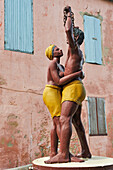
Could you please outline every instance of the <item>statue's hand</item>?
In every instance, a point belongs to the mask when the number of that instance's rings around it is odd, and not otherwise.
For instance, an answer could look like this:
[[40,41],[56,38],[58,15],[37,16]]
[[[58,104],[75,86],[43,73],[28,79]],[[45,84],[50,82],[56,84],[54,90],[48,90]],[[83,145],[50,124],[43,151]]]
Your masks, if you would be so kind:
[[71,11],[71,7],[70,6],[66,6],[63,11],[64,15],[63,22],[64,20],[64,26],[65,26],[67,19],[68,14],[69,12],[72,13]]
[[71,7],[70,6],[66,6],[64,9],[64,13],[67,14],[69,13],[67,12],[71,12]]

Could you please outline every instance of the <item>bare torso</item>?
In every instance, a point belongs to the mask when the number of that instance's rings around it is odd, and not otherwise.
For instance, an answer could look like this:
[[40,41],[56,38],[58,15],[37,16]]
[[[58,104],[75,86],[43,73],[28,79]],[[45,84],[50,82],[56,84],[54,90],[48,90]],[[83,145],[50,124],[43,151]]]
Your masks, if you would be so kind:
[[82,70],[83,60],[83,56],[82,52],[78,47],[76,50],[69,47],[68,52],[67,56],[68,55],[67,59],[68,57],[67,63],[66,61],[64,76],[68,75],[75,72]]
[[57,66],[57,63],[53,61],[51,61],[51,62],[48,69],[47,76],[47,84],[59,86],[56,84],[55,83],[52,77],[51,72],[51,65],[55,65],[53,66],[55,67],[57,72],[58,72],[58,76],[59,74],[59,70]]
[[[66,76],[64,76],[64,66],[60,64],[60,57],[64,56],[63,55],[63,53],[61,49],[60,49],[56,46],[55,45],[54,51],[53,58],[49,65],[47,73],[47,84],[59,86],[62,86],[68,83],[79,76],[82,76],[82,71],[74,72],[76,70],[73,70],[72,74],[70,74]],[[69,65],[68,67],[69,62],[68,60],[67,67],[66,67],[68,71]],[[74,56],[69,54],[69,56],[73,57],[74,60]],[[79,56],[78,59],[80,58]],[[74,64],[73,65],[74,67]]]
[[[78,48],[77,47],[75,51],[75,47],[73,50],[70,46],[68,49],[67,59],[68,58],[66,63],[65,68],[64,76],[66,76],[79,71],[82,70],[83,62],[83,56],[82,51]],[[58,67],[58,63],[57,62],[53,60],[53,62],[52,60],[48,68],[47,77],[47,84],[55,85],[58,86],[57,83],[56,84],[53,78],[51,67],[52,66],[56,71],[59,76],[60,71],[61,73],[62,71],[63,70]],[[80,77],[76,78],[74,79],[80,79]],[[60,64],[59,65],[62,67]]]

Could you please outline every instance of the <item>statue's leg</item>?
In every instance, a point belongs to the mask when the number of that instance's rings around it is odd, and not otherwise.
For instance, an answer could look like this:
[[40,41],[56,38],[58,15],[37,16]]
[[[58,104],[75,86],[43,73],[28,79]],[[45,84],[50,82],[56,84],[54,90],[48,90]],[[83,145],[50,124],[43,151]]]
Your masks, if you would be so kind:
[[[61,135],[60,148],[60,152],[55,156],[49,160],[50,161],[45,163],[65,163],[71,161],[69,157],[69,150],[70,140],[72,133],[72,116],[76,111],[78,107],[78,105],[74,102],[68,101],[66,101],[62,103],[62,107],[60,120],[61,126]],[[84,161],[78,158],[74,157],[75,159],[72,161],[77,162],[82,162]]]
[[60,141],[60,117],[56,117],[56,115],[53,119],[53,125],[51,131],[51,150],[50,159],[46,161],[45,162],[45,163],[49,163],[51,158],[55,156],[58,152],[58,137]]
[[51,154],[50,158],[54,156],[58,153],[58,138],[60,141],[60,117],[56,117],[56,115],[53,119],[53,127],[51,131]]
[[[60,141],[60,136],[61,128],[60,121],[60,117],[56,117],[55,116],[54,121],[56,125],[56,129],[57,135]],[[70,159],[73,159],[71,158],[75,156],[73,154],[69,152]]]
[[60,116],[55,117],[57,116],[54,117],[54,121],[56,128],[56,132],[59,139],[60,141],[60,133],[61,129],[60,122]]
[[70,140],[72,133],[72,115],[74,114],[75,110],[77,110],[78,105],[75,103],[70,101],[66,101],[62,103],[62,107],[60,120],[61,124],[61,139],[60,152],[63,153],[65,158],[69,158],[69,150]]
[[53,125],[51,131],[51,151],[50,158],[51,158],[57,154],[58,142],[58,137],[56,129],[55,119],[53,117]]
[[81,110],[82,106],[81,108],[80,104],[76,112],[73,116],[73,117],[72,121],[77,133],[78,137],[79,138],[82,150],[82,152],[81,153],[77,155],[77,157],[90,158],[91,158],[91,154],[87,143],[85,132],[81,119]]

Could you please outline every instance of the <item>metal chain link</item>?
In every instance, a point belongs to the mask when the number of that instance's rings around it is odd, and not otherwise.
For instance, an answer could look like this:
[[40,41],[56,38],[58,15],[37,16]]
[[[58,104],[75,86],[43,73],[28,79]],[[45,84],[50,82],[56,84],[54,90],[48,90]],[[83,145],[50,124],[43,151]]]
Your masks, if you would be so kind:
[[64,26],[65,26],[67,18],[66,13],[66,11],[64,11],[64,19],[63,17]]
[[[71,14],[72,25],[74,37],[74,42],[76,45],[76,40],[75,31],[74,27],[75,29],[74,20],[74,13],[72,11]],[[64,11],[64,19],[63,17],[64,26],[65,26],[67,18],[66,11]]]

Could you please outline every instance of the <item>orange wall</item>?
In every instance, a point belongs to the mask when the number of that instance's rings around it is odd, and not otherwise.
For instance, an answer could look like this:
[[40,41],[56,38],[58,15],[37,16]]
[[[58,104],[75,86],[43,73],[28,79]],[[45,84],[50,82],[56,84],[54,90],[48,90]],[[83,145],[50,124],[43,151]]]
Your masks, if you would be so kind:
[[[75,15],[75,23],[83,30],[83,19],[79,12],[88,12],[89,14],[96,15],[100,14],[103,18],[102,27],[102,40],[103,62],[102,66],[85,63],[84,66],[84,71],[86,76],[84,80],[84,84],[87,92],[87,96],[104,97],[106,110],[107,128],[108,135],[99,137],[89,137],[88,122],[87,99],[83,103],[83,109],[82,113],[83,117],[83,122],[85,127],[87,139],[92,153],[93,155],[113,157],[113,107],[112,103],[113,99],[113,91],[112,87],[113,81],[113,40],[113,3],[106,0],[59,0],[34,0],[33,2],[34,46],[34,55],[4,50],[4,0],[0,0],[0,119],[0,168],[10,168],[31,163],[32,160],[38,157],[44,156],[48,156],[50,152],[50,139],[49,135],[52,121],[48,111],[43,103],[42,95],[44,87],[46,83],[46,73],[49,62],[45,56],[45,50],[47,46],[54,43],[64,50],[64,57],[61,62],[65,64],[66,49],[67,51],[66,41],[63,24],[63,9],[66,5],[70,5]],[[71,141],[71,148],[74,148],[72,153],[78,153],[80,150],[80,145],[78,139],[74,130]],[[84,55],[84,43],[81,48]]]

